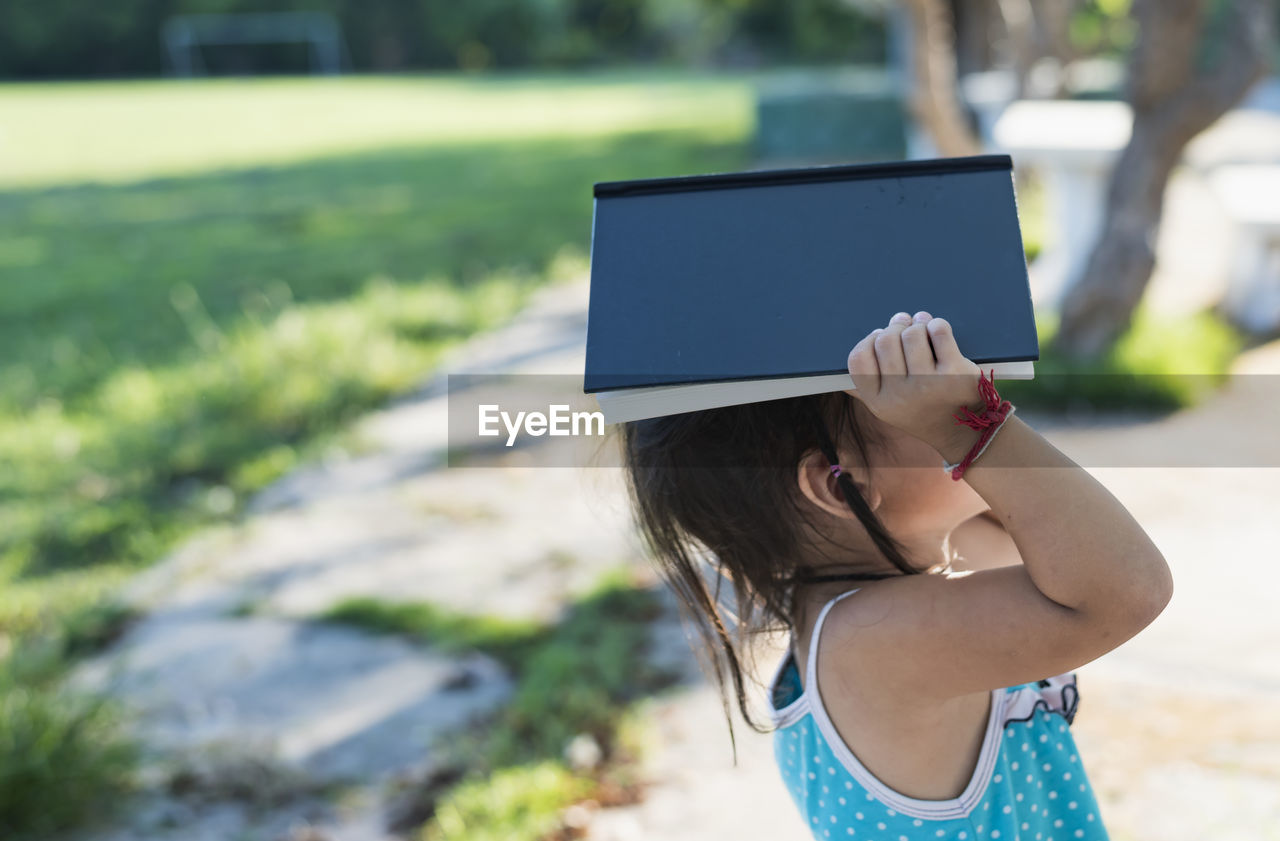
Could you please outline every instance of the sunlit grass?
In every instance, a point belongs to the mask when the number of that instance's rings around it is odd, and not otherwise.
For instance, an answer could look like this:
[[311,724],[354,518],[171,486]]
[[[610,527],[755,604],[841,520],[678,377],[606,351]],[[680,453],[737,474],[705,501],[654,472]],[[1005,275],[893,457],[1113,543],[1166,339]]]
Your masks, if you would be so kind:
[[417,837],[422,841],[540,841],[561,826],[560,815],[566,807],[588,795],[592,788],[590,782],[570,772],[562,763],[546,760],[541,762],[505,768],[484,779],[471,780],[459,786],[439,808],[434,819]]
[[66,658],[94,649],[125,620],[125,614],[109,608],[92,612],[84,611],[70,621],[64,639],[22,645],[0,657],[0,826],[6,839],[21,841],[44,841],[91,818],[105,822],[117,814],[134,788],[138,746],[122,726],[122,712],[114,701],[76,691],[62,682]]
[[736,143],[709,143],[696,134],[644,133],[567,141],[496,141],[428,149],[367,153],[292,166],[113,187],[92,186],[0,194],[0,247],[13,240],[36,257],[1,268],[0,404],[30,409],[41,396],[79,394],[116,366],[170,361],[173,351],[207,351],[209,328],[263,319],[286,304],[352,296],[374,275],[398,284],[435,276],[463,286],[498,270],[541,277],[564,254],[583,261],[590,245],[591,185],[597,180],[734,167],[743,159]]
[[438,605],[422,602],[392,602],[370,597],[357,597],[344,600],[325,611],[319,618],[323,621],[352,625],[374,632],[403,635],[431,645],[443,652],[453,653],[476,649],[485,651],[513,669],[519,667],[543,630],[537,623],[490,616],[479,616],[456,612]]
[[604,137],[628,131],[696,130],[713,133],[720,140],[744,136],[752,118],[752,75],[625,71],[602,74],[497,74],[492,76],[428,75],[129,81],[125,82],[12,84],[0,86],[0,111],[5,117],[0,185],[50,185],[84,181],[115,182],[233,167],[287,164],[335,154],[406,146],[447,145],[470,141]]

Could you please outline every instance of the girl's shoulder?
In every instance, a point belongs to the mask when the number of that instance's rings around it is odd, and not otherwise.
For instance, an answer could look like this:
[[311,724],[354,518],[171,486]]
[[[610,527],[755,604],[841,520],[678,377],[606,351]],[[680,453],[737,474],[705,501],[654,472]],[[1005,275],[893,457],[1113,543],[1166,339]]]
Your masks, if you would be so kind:
[[829,727],[828,737],[848,750],[872,776],[891,789],[913,799],[938,800],[954,799],[972,785],[980,748],[990,742],[1003,691],[985,691],[952,698],[941,704],[929,698],[904,696],[893,687],[879,682],[874,669],[850,672],[847,659],[826,656],[834,608],[856,592],[871,592],[882,582],[868,582],[829,601],[808,633],[796,639],[794,654],[799,675],[803,676],[801,688],[816,719]]

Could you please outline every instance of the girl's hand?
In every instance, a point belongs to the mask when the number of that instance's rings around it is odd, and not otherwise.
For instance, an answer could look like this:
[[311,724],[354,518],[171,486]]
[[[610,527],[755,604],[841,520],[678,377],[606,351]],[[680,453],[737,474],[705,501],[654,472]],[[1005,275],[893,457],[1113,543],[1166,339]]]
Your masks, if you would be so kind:
[[855,345],[848,357],[848,366],[855,388],[846,392],[862,401],[876,417],[936,447],[947,446],[965,433],[972,437],[972,430],[956,424],[953,416],[963,404],[980,413],[985,405],[977,388],[981,369],[958,350],[949,322],[921,310],[913,318],[905,313],[897,313],[884,328],[878,328]]

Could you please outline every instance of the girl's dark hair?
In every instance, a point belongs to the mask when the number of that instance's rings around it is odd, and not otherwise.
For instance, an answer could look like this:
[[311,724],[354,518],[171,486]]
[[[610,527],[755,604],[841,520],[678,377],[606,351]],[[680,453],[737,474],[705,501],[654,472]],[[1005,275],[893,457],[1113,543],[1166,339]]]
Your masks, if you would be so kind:
[[[802,520],[816,526],[796,481],[801,458],[811,450],[820,449],[830,464],[838,463],[838,449],[828,430],[835,429],[840,443],[852,442],[865,466],[868,447],[886,443],[875,431],[857,422],[855,399],[841,391],[691,412],[620,424],[626,481],[636,525],[663,578],[679,598],[681,613],[694,624],[706,646],[699,659],[711,666],[729,726],[735,764],[737,753],[724,677],[728,672],[744,721],[758,733],[772,732],[757,723],[748,710],[741,662],[752,634],[795,628],[796,589],[805,583],[829,579],[802,565]],[[846,500],[880,552],[898,572],[872,572],[869,567],[885,568],[879,559],[863,565],[862,570],[834,576],[840,579],[876,579],[923,572],[911,564],[905,547],[889,534],[846,472],[837,478]],[[720,585],[727,577],[735,594],[734,632],[731,636],[720,602]],[[694,560],[705,548],[719,572],[713,593]]]

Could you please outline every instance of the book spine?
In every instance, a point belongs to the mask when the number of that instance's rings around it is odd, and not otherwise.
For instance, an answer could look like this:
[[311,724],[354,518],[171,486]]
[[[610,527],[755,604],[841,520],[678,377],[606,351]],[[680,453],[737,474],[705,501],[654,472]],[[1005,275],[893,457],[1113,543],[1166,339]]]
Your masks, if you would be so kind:
[[594,197],[601,198],[690,191],[727,189],[784,184],[793,184],[933,175],[972,171],[1013,170],[1012,158],[1008,155],[980,155],[976,156],[864,164],[824,166],[803,168],[687,176],[595,183],[593,190]]

